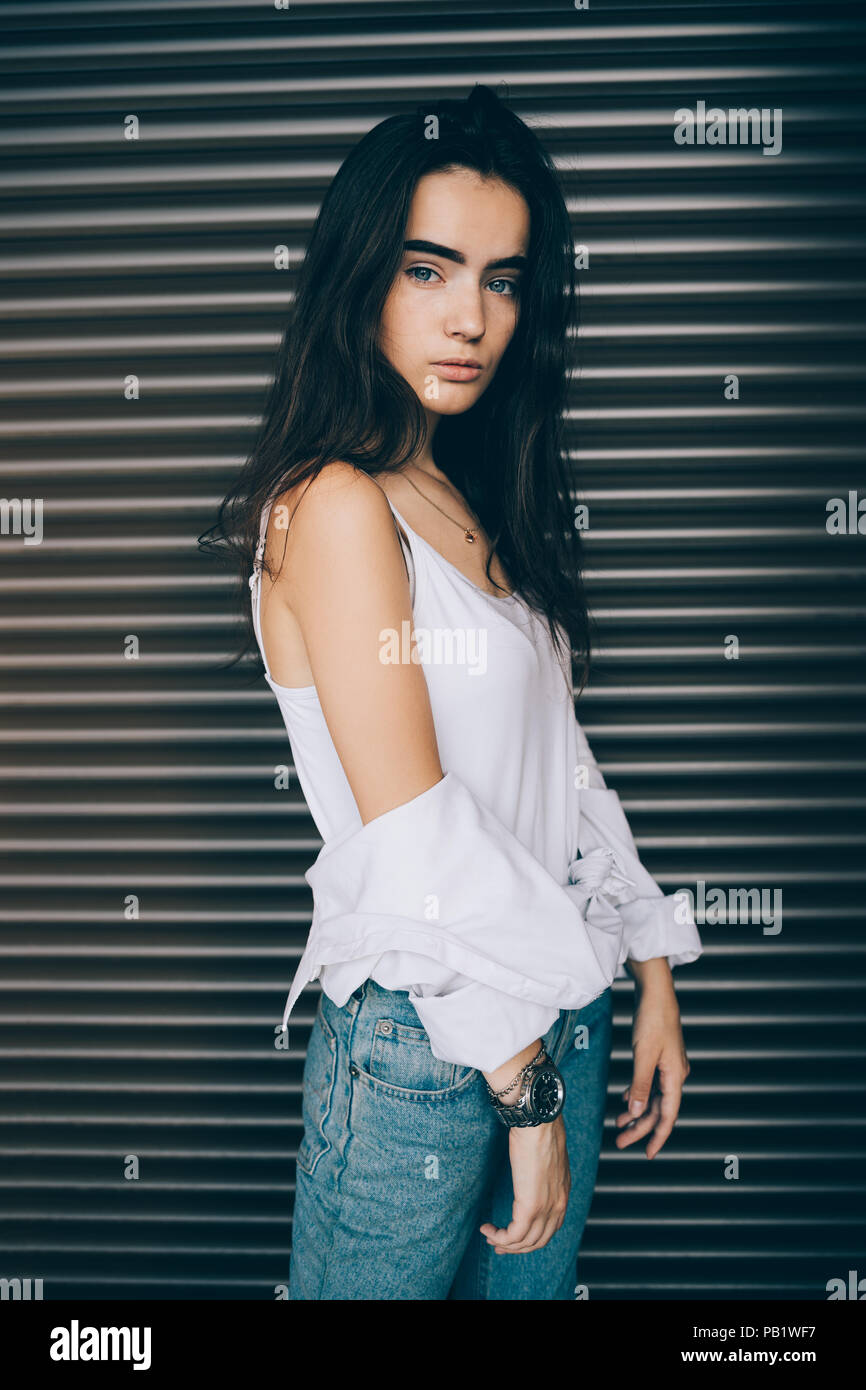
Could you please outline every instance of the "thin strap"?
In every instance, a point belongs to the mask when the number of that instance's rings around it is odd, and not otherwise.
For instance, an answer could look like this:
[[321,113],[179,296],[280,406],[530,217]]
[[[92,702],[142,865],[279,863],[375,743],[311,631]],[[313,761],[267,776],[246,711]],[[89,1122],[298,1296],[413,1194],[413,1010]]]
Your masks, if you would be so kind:
[[413,607],[415,603],[416,583],[416,561],[414,551],[408,536],[404,531],[402,521],[393,503],[384,488],[377,482],[390,508],[395,528],[404,558],[410,589],[410,600]]
[[410,587],[410,599],[414,605],[415,595],[415,560],[411,545],[392,508],[392,518],[394,522],[403,555]]
[[265,653],[264,643],[262,634],[260,610],[261,604],[261,580],[266,543],[268,522],[274,502],[269,502],[262,511],[260,521],[259,541],[256,549],[253,570],[249,578],[249,585],[251,592],[252,621],[266,675],[270,678],[271,674]]

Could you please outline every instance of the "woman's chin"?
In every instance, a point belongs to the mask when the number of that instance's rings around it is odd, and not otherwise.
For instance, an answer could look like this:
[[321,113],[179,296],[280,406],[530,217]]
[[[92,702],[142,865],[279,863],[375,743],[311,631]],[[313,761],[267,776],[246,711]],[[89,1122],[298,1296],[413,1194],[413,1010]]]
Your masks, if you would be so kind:
[[480,397],[480,392],[469,392],[464,388],[460,391],[441,391],[438,399],[430,400],[420,393],[419,398],[426,409],[434,415],[451,416],[464,413],[472,407]]

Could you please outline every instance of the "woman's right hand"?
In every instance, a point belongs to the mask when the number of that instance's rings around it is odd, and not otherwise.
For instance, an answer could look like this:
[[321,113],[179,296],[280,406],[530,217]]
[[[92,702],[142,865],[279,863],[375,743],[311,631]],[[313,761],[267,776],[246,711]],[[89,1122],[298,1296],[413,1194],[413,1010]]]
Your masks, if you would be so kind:
[[564,1222],[569,1197],[571,1182],[564,1122],[561,1113],[553,1122],[511,1129],[509,1133],[509,1153],[514,1197],[511,1222],[504,1228],[498,1228],[488,1221],[479,1228],[497,1254],[530,1252],[544,1247]]

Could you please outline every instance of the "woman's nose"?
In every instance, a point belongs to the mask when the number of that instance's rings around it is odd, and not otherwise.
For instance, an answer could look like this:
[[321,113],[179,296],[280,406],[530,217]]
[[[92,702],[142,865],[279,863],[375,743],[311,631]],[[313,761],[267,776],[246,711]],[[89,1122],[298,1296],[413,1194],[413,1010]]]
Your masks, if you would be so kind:
[[477,338],[483,334],[485,325],[483,306],[480,291],[467,290],[455,293],[455,298],[447,306],[445,329],[448,334],[458,333],[468,338]]

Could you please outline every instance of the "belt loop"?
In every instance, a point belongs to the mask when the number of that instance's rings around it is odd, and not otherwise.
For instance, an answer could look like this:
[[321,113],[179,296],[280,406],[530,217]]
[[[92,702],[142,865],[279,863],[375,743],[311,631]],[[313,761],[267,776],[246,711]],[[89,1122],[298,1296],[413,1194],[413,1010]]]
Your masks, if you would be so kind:
[[368,981],[366,979],[349,997],[347,1004],[348,1009],[353,1015],[357,1014],[366,993]]

